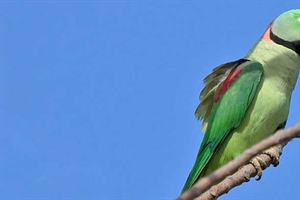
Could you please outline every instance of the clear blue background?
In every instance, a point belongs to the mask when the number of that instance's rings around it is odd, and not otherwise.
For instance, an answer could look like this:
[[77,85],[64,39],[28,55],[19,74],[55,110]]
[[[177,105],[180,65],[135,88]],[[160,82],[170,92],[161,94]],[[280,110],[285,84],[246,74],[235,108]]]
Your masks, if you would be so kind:
[[[184,1],[146,1],[1,1],[1,199],[174,199],[179,194],[193,163],[203,136],[200,130],[200,123],[195,119],[193,114],[198,102],[198,94],[203,86],[202,80],[216,65],[243,57],[261,35],[271,20],[283,12],[293,8],[299,8],[299,2],[295,1],[238,2]],[[230,192],[221,199],[299,199],[300,140],[294,140],[284,150],[280,165],[276,168],[271,167],[264,172],[262,180],[258,182],[253,179]],[[290,114],[287,127],[299,122],[299,107],[300,89],[299,83],[293,95]]]

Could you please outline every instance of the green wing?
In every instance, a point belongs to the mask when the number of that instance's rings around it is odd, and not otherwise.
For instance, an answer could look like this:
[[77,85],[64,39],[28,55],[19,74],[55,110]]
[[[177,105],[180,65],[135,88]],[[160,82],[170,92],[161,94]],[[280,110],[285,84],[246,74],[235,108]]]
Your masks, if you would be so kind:
[[182,191],[182,193],[191,187],[197,180],[220,144],[230,132],[230,131],[238,126],[243,118],[247,109],[252,101],[257,89],[263,73],[263,67],[258,61],[246,61],[234,67],[228,67],[232,69],[224,80],[219,84],[217,89],[216,89],[206,131],[197,156],[196,161],[189,175]]

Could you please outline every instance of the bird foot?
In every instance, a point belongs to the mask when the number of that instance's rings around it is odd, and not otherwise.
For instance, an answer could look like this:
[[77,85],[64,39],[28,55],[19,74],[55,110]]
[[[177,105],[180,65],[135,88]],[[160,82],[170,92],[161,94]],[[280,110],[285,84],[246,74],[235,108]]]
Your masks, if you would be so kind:
[[278,146],[271,147],[268,149],[262,152],[262,154],[266,154],[266,155],[270,156],[270,157],[272,160],[272,165],[275,167],[279,165],[279,159],[282,152],[282,146],[280,145],[276,145]]
[[262,175],[263,168],[264,169],[265,169],[267,165],[267,163],[262,159],[258,156],[255,157],[250,160],[250,162],[255,168],[256,169],[258,178],[256,179],[257,181],[261,179]]
[[[261,154],[265,154],[271,157],[272,161],[272,165],[275,167],[279,164],[279,160],[281,153],[281,147],[280,145],[269,148],[261,153]],[[262,171],[267,167],[268,167],[268,165],[261,157],[257,156],[250,160],[250,163],[254,166],[257,171],[257,174],[258,178],[256,179],[257,181],[261,179],[262,175]]]

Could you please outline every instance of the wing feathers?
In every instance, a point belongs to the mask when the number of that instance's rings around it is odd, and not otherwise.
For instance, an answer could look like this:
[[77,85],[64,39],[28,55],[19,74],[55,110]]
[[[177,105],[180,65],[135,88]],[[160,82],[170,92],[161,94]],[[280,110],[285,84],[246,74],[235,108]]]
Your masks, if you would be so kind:
[[[196,111],[198,111],[200,117],[204,117],[205,126],[207,125],[206,131],[198,153],[196,161],[190,173],[182,192],[183,192],[193,185],[201,175],[207,164],[216,151],[219,146],[222,142],[233,129],[239,126],[245,114],[255,95],[263,73],[263,67],[258,61],[250,61],[240,60],[227,64],[227,68],[232,70],[230,72],[224,71],[228,76],[225,77],[222,82],[218,83],[218,86],[214,87],[203,96],[204,101],[201,102]],[[206,80],[208,81],[212,81],[216,78],[221,76],[216,69],[213,75],[208,76]],[[219,67],[219,69],[223,71],[226,64]],[[220,96],[216,99],[214,98],[219,91]],[[235,67],[229,67],[233,65]],[[208,100],[212,100],[209,103]]]
[[226,63],[219,66],[213,69],[213,72],[204,78],[205,87],[204,87],[199,96],[199,98],[201,102],[198,106],[195,111],[195,117],[200,120],[203,120],[202,127],[202,131],[205,132],[207,127],[208,117],[210,114],[213,103],[213,99],[215,98],[217,88],[226,78],[232,69],[233,69],[244,62],[249,61],[245,59],[241,59],[235,61]]

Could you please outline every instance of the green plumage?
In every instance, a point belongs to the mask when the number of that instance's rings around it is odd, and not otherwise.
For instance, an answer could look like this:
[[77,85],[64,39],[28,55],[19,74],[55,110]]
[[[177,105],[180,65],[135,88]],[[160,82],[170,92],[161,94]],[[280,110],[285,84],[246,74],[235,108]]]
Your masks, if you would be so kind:
[[198,119],[203,119],[202,130],[205,134],[202,142],[194,165],[181,192],[183,192],[190,188],[198,179],[209,174],[218,168],[242,153],[246,149],[270,135],[287,120],[291,96],[295,86],[298,77],[300,65],[300,9],[296,9],[284,13],[274,20],[260,39],[243,59],[221,65],[213,70],[213,72],[204,79],[205,86],[200,94],[200,98],[201,102],[194,113]]
[[237,67],[237,69],[241,69],[237,79],[229,88],[219,101],[213,105],[211,113],[211,117],[209,119],[208,127],[197,156],[196,162],[189,176],[183,189],[184,191],[192,186],[198,178],[203,171],[206,165],[213,154],[216,150],[219,145],[224,139],[230,131],[232,129],[238,126],[254,96],[259,82],[263,73],[263,68],[261,64],[255,61],[248,61]]

